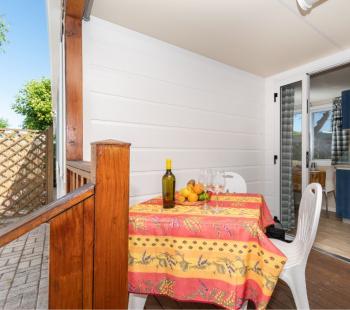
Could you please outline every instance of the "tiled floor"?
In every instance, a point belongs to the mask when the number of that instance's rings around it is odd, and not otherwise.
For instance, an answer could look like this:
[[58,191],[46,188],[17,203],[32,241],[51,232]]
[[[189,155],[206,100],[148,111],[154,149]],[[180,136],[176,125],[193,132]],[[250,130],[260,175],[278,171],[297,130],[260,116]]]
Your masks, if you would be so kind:
[[48,258],[49,230],[47,225],[43,225],[14,241],[0,249],[0,309],[48,309]]

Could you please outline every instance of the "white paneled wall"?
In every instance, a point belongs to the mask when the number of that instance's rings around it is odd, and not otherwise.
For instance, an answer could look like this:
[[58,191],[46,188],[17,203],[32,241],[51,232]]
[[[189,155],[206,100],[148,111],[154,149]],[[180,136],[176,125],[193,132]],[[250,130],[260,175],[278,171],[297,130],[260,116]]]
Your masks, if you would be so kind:
[[258,77],[111,23],[93,17],[83,26],[84,98],[84,159],[90,159],[90,142],[103,139],[116,139],[132,143],[131,160],[131,201],[136,202],[161,192],[161,177],[164,172],[165,158],[172,158],[178,187],[182,186],[188,179],[197,177],[200,168],[211,167],[237,171],[247,180],[249,192],[263,192],[267,187],[264,180],[272,180],[265,174],[264,115],[264,80]]

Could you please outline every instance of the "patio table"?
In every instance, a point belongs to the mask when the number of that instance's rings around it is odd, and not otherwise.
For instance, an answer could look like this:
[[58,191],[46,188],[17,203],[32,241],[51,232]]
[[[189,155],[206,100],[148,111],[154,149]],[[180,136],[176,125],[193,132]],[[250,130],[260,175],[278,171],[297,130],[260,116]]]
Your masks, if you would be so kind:
[[189,206],[177,205],[172,209],[162,209],[162,198],[155,198],[131,207],[129,213],[129,293],[165,295],[181,301],[192,301],[215,304],[230,309],[239,309],[245,300],[252,300],[258,309],[266,308],[280,274],[286,261],[286,257],[280,252],[264,234],[264,228],[273,223],[273,219],[261,194],[222,194],[218,196],[219,204],[218,210],[214,209],[216,197],[214,195],[209,203],[212,208],[205,210],[199,206]]

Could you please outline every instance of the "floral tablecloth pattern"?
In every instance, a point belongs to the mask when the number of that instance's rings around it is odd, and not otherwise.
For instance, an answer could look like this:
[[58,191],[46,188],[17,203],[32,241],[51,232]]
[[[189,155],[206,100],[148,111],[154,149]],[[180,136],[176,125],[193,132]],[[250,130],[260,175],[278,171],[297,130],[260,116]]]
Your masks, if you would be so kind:
[[[280,274],[286,261],[286,257],[280,252],[264,234],[264,228],[274,223],[262,195],[256,194],[223,194],[218,196],[219,204],[218,211],[212,208],[205,210],[199,206],[189,206],[177,205],[172,209],[162,209],[162,198],[156,198],[134,206],[130,208],[129,217],[129,292],[144,294],[166,295],[181,301],[193,301],[216,304],[229,309],[239,309],[244,301],[248,299],[252,300],[258,309],[266,308]],[[210,205],[214,208],[216,199],[213,195]]]

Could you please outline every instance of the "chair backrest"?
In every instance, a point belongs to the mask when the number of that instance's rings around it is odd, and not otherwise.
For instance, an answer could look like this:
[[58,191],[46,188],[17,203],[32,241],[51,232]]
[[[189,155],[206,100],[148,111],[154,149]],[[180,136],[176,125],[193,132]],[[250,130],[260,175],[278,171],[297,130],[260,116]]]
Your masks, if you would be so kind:
[[316,183],[311,183],[313,184],[309,184],[303,193],[300,204],[298,218],[298,223],[296,236],[293,242],[301,246],[303,253],[299,254],[303,256],[303,260],[307,260],[309,254],[316,237],[317,230],[321,211],[322,201],[322,188],[320,184]]
[[247,185],[245,181],[242,176],[236,173],[232,172],[225,172],[225,176],[224,174],[225,180],[225,192],[234,193],[247,193]]

